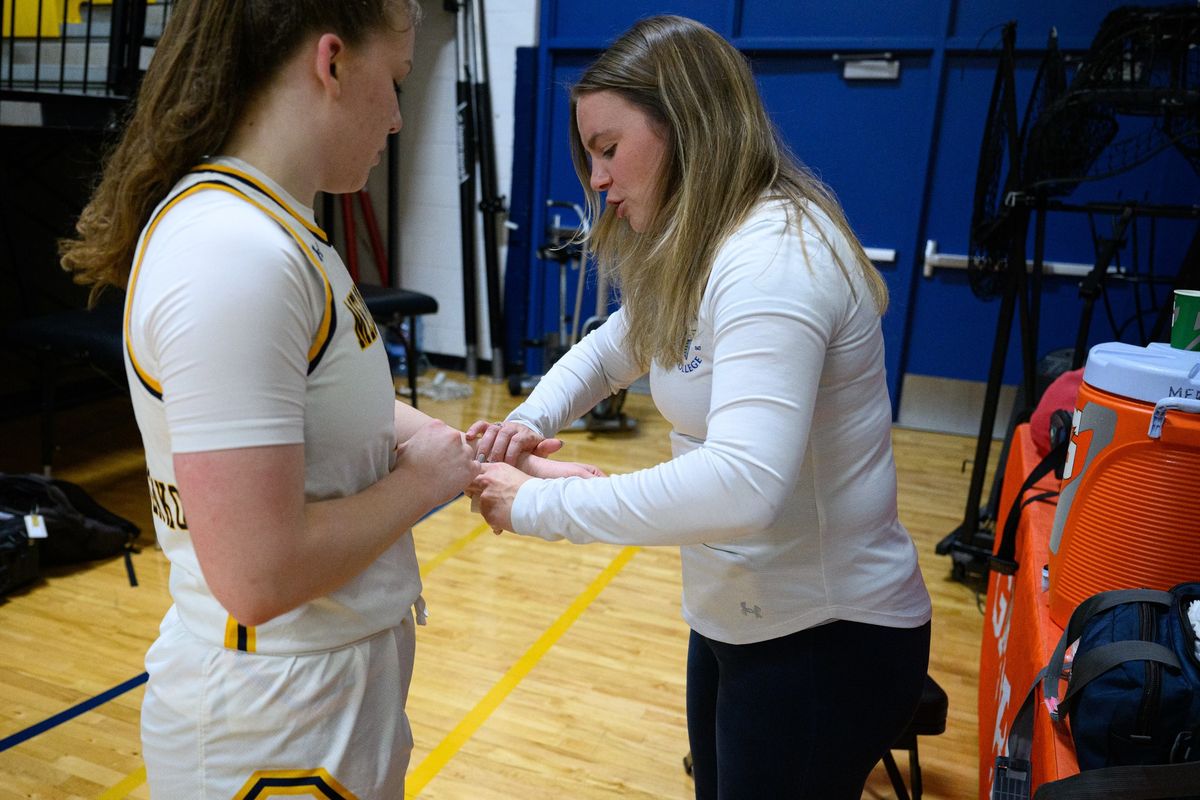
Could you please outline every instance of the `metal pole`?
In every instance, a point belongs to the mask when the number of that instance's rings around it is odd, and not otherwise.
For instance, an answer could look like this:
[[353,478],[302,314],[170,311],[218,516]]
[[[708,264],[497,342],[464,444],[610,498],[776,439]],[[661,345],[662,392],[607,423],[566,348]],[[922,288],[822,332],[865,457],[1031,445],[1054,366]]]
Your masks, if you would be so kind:
[[1082,312],[1073,355],[1072,368],[1077,369],[1085,365],[1087,354],[1087,342],[1089,335],[1093,309],[1096,299],[1104,292],[1103,284],[1108,268],[1121,244],[1128,226],[1133,218],[1133,207],[1126,206],[1114,224],[1113,238],[1105,240],[1100,248],[1094,268],[1080,285],[1079,294],[1084,300]]
[[473,121],[470,86],[471,80],[469,62],[471,51],[466,5],[462,3],[452,4],[448,2],[446,7],[455,11],[456,37],[455,41],[458,70],[456,86],[456,110],[460,200],[460,218],[465,350],[465,370],[468,380],[478,377],[478,339],[475,231],[475,161]]
[[490,90],[484,0],[467,0],[473,25],[474,82],[472,88],[481,198],[479,207],[483,215],[484,254],[491,352],[491,373],[493,382],[502,382],[507,374],[502,351],[505,332],[502,309],[498,230],[501,215],[505,212],[505,199],[498,194],[495,160],[494,131]]
[[388,138],[387,196],[387,244],[386,248],[388,279],[383,285],[387,286],[398,286],[400,282],[399,229],[398,215],[399,203],[399,143],[398,134]]
[[[1022,334],[1026,332],[1026,316],[1024,240],[1027,234],[1028,214],[1023,208],[1013,208],[1004,221],[1009,246],[1003,292],[993,349],[967,499],[962,524],[938,543],[935,551],[942,555],[956,551],[965,555],[964,571],[969,571],[968,565],[974,565],[986,574],[986,563],[992,549],[980,540],[982,493],[1014,314],[1019,298],[1022,306]],[[1020,154],[1016,128],[1015,77],[1015,24],[1009,23],[1002,32],[1004,47],[993,93],[993,102],[998,91],[1002,93],[999,98],[1007,110],[1008,171],[1003,188],[1006,198],[1020,176]]]

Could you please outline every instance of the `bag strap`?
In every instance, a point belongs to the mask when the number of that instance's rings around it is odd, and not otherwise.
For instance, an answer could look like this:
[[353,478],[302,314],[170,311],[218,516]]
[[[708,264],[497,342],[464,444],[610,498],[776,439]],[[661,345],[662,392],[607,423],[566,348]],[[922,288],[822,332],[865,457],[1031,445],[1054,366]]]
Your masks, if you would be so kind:
[[1173,798],[1195,797],[1200,790],[1200,761],[1179,764],[1118,766],[1088,770],[1067,778],[1042,784],[1035,792],[1033,800],[1169,800]]
[[[1019,489],[1007,517],[999,546],[995,554],[991,556],[989,562],[991,569],[1004,574],[1014,574],[1020,565],[1015,561],[1016,535],[1023,506],[1022,499],[1027,491],[1058,466],[1065,462],[1069,444],[1069,437],[1055,445],[1032,470]],[[1045,494],[1033,499],[1044,499],[1051,495]]]
[[1085,626],[1093,617],[1118,605],[1137,602],[1145,602],[1170,607],[1174,599],[1170,592],[1142,589],[1126,589],[1098,593],[1088,598],[1078,605],[1072,614],[1046,668],[1043,682],[1043,698],[1053,720],[1058,720],[1060,700],[1058,696],[1058,687],[1066,651],[1070,644],[1079,638]]
[[1141,660],[1161,663],[1175,670],[1182,669],[1176,654],[1168,648],[1157,643],[1137,640],[1127,640],[1099,646],[1075,658],[1072,664],[1066,693],[1058,702],[1060,707],[1069,708],[1068,701],[1093,680],[1113,668],[1127,661]]
[[1007,753],[996,757],[990,800],[1029,800],[1032,777],[1030,763],[1031,756],[1037,688],[1045,673],[1044,668],[1035,677],[1012,721],[1007,739]]
[[1046,673],[1046,669],[1042,669],[1035,677],[1031,686],[1013,720],[1008,737],[1008,755],[1010,759],[1029,760],[1032,752],[1032,744],[1034,721],[1034,708],[1036,700],[1037,688]]

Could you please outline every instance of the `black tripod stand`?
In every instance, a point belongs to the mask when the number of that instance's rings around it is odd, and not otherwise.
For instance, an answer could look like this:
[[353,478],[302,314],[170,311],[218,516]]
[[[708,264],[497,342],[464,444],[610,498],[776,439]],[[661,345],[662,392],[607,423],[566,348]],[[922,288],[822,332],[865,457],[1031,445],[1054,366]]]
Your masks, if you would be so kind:
[[1028,404],[1035,403],[1034,368],[1037,332],[1037,297],[1040,293],[1040,276],[1036,274],[1032,299],[1026,273],[1026,243],[1030,219],[1029,208],[1008,201],[1020,187],[1022,143],[1018,130],[1015,88],[1015,23],[1008,23],[1003,30],[1003,50],[994,85],[982,144],[971,233],[972,245],[972,288],[983,297],[1000,292],[1001,302],[963,523],[938,543],[936,553],[952,556],[952,574],[957,578],[986,576],[992,548],[994,522],[990,509],[981,508],[984,481],[1014,316],[1019,309],[1022,355],[1024,400]]
[[458,140],[463,297],[464,301],[465,369],[468,379],[477,377],[478,341],[475,212],[482,211],[488,321],[491,346],[491,372],[493,381],[504,381],[506,369],[503,355],[504,327],[501,302],[498,225],[505,210],[505,198],[498,194],[496,173],[494,136],[488,65],[485,14],[482,0],[443,0],[444,10],[455,13],[457,61],[456,110]]

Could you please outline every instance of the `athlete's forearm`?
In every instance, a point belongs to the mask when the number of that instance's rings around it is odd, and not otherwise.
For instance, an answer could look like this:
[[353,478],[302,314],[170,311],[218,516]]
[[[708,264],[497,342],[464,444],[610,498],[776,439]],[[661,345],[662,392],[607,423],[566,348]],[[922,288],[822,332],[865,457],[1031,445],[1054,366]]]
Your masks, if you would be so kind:
[[394,471],[356,495],[316,502],[304,502],[304,446],[289,445],[176,455],[176,474],[183,501],[188,510],[189,529],[201,567],[215,597],[242,625],[257,625],[335,590],[362,572],[431,508],[452,497],[470,482],[479,468],[461,434],[432,419],[402,444]]

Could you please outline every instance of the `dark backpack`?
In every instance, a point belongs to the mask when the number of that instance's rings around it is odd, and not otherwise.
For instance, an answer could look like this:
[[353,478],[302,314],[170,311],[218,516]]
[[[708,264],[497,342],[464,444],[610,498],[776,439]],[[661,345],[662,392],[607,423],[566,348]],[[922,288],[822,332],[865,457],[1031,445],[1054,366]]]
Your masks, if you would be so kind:
[[[997,776],[1006,775],[1008,797],[1029,797],[1027,784],[1021,794],[1021,776],[1027,775],[1032,736],[1034,703],[1040,698],[1056,721],[1069,720],[1080,774],[1038,786],[1034,800],[1058,800],[1068,798],[1110,798],[1124,800],[1164,800],[1170,798],[1200,798],[1200,659],[1196,652],[1197,634],[1186,613],[1191,602],[1200,600],[1200,583],[1184,583],[1167,592],[1139,589],[1102,592],[1078,605],[1046,669],[1042,671],[1013,722],[1008,742],[1008,756],[997,759]],[[1067,671],[1067,690],[1060,696],[1059,681],[1068,647],[1076,640],[1080,641]]]
[[39,577],[39,552],[33,541],[29,539],[23,517],[0,511],[0,596],[35,580]]
[[0,511],[4,516],[0,521],[6,532],[6,539],[14,542],[25,535],[24,516],[35,513],[42,517],[48,537],[35,540],[41,565],[68,564],[124,555],[131,585],[136,585],[130,557],[140,530],[134,523],[105,509],[89,496],[86,491],[74,483],[33,474],[0,474]]

